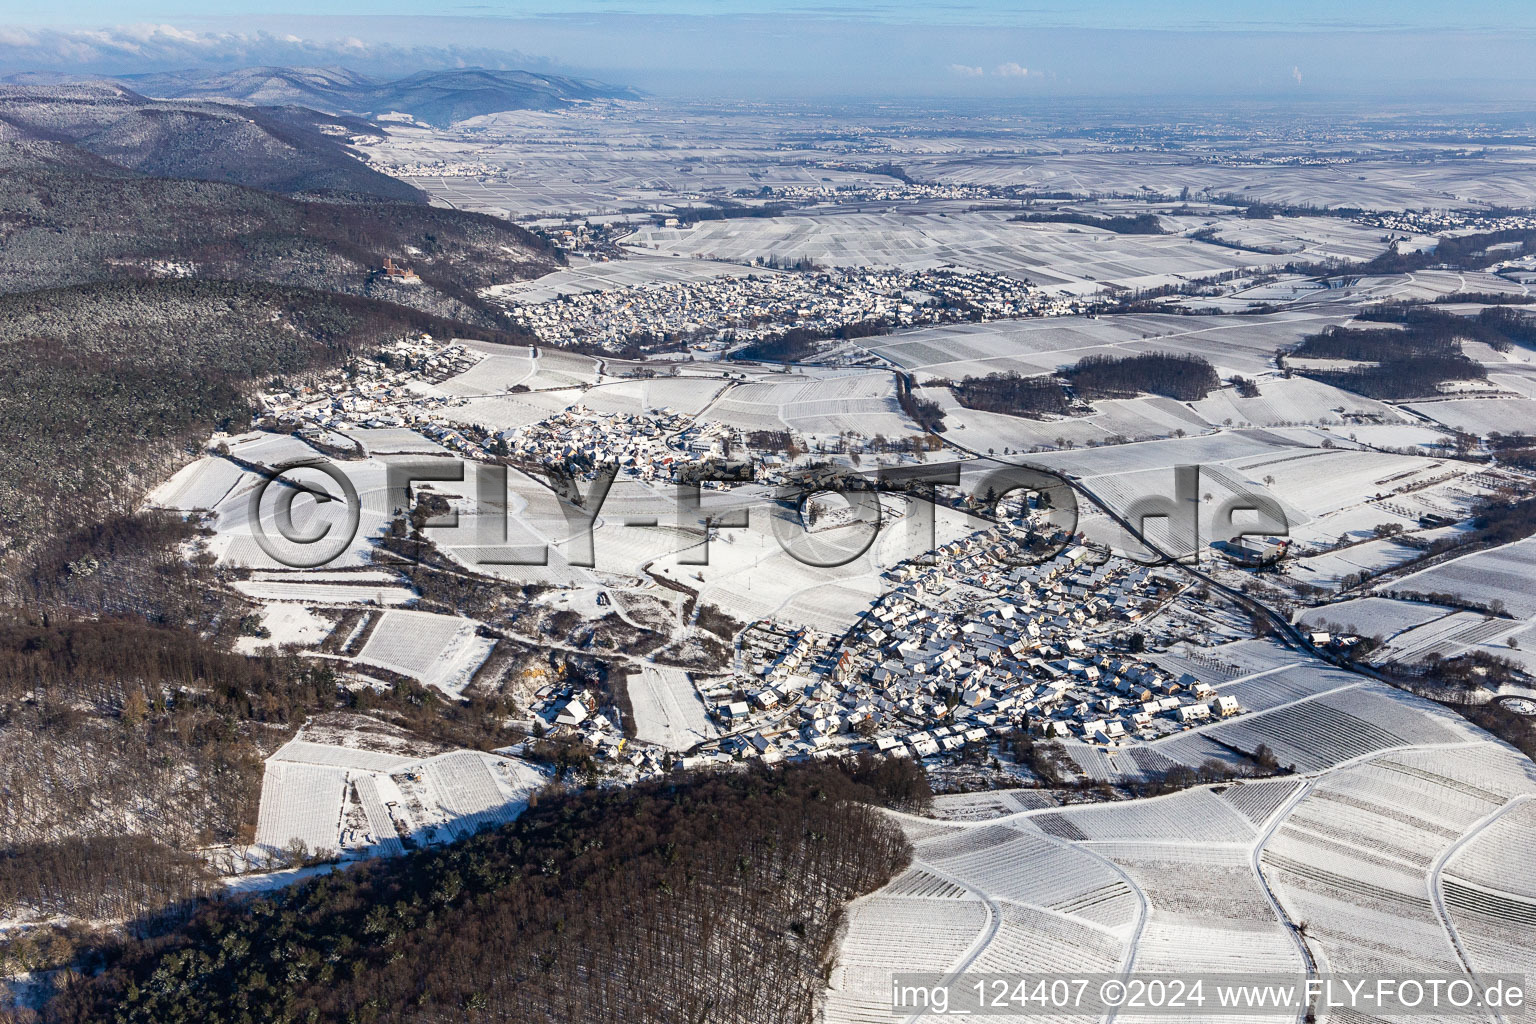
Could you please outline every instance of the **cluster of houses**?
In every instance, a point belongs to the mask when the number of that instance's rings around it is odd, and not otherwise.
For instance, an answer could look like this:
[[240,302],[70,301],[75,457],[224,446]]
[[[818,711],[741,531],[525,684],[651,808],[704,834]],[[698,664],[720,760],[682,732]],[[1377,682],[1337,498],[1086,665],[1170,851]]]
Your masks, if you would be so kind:
[[613,718],[599,712],[596,695],[566,690],[546,694],[538,713],[548,726],[580,737],[615,775],[640,778],[675,766],[752,759],[769,762],[814,758],[863,749],[900,757],[938,757],[988,745],[1023,730],[1047,738],[1117,747],[1171,734],[1245,712],[1237,700],[1189,673],[1171,673],[1150,659],[1125,652],[1126,630],[1181,591],[1176,578],[1122,559],[1098,560],[1087,546],[1070,546],[1039,564],[1018,564],[1014,529],[1005,525],[984,530],[930,552],[925,564],[902,563],[887,574],[893,587],[843,638],[769,621],[756,623],[740,635],[738,670],[701,686],[723,738],[679,762],[659,747],[626,741]]
[[723,276],[561,296],[549,301],[511,306],[507,311],[515,321],[550,344],[579,343],[617,352],[636,344],[648,349],[675,349],[686,345],[698,351],[712,352],[798,328],[826,335],[852,324],[879,321],[891,328],[981,319],[992,319],[1075,311],[1072,298],[1051,299],[1017,279],[989,272],[949,269],[912,271],[888,269],[840,268],[809,273],[755,273],[738,277]]
[[685,442],[677,440],[675,448],[670,441],[688,429],[691,419],[669,408],[632,413],[598,413],[578,404],[535,423],[502,431],[486,439],[485,446],[493,453],[540,463],[559,463],[578,475],[591,476],[597,466],[616,464],[622,474],[645,480],[670,479],[676,463],[684,460]]
[[1480,211],[1450,208],[1426,210],[1378,211],[1362,215],[1361,222],[1368,225],[1411,234],[1433,234],[1453,230],[1495,231],[1500,230],[1526,230],[1536,227],[1536,215],[1513,213],[1491,216]]
[[417,338],[403,339],[381,351],[378,360],[360,360],[347,368],[330,371],[314,382],[300,384],[287,391],[271,391],[258,395],[256,420],[274,419],[300,425],[302,434],[321,436],[325,431],[352,428],[412,428],[449,446],[468,451],[473,446],[451,424],[449,410],[463,404],[464,399],[424,395],[414,386],[421,382],[436,383],[467,371],[486,357],[459,345],[442,346],[425,334]]
[[1175,675],[1140,657],[1109,651],[1103,641],[1122,635],[1156,604],[1178,593],[1174,581],[1151,569],[1117,558],[1096,564],[1088,547],[1072,546],[1042,564],[1014,564],[1018,550],[1006,526],[985,530],[940,548],[931,566],[905,562],[887,573],[894,587],[838,645],[805,630],[783,636],[780,658],[752,660],[755,677],[743,686],[743,697],[718,703],[714,713],[730,736],[721,746],[738,757],[793,758],[867,745],[891,755],[929,757],[1025,730],[1045,736],[1113,746],[1148,739],[1243,712],[1237,701],[1187,673]]
[[876,183],[860,184],[794,183],[776,186],[756,194],[773,201],[815,202],[835,197],[841,203],[931,200],[965,200],[978,201],[1028,198],[1030,189],[1018,186],[1003,186],[967,183],[902,182],[893,179]]
[[[330,372],[313,381],[258,395],[254,426],[295,426],[302,437],[321,444],[355,428],[396,428],[412,430],[446,449],[474,459],[506,457],[537,464],[560,464],[582,477],[591,479],[598,467],[615,463],[623,476],[644,481],[675,480],[699,463],[750,459],[751,476],[761,484],[787,483],[798,464],[794,453],[810,454],[814,460],[839,459],[846,470],[849,453],[864,453],[910,463],[912,456],[888,453],[885,439],[854,434],[812,438],[790,430],[774,432],[776,450],[765,450],[754,432],[721,423],[698,421],[669,407],[622,413],[597,412],[579,403],[537,422],[502,431],[488,431],[464,421],[465,398],[423,392],[419,384],[441,382],[466,371],[485,358],[485,354],[454,344],[443,346],[424,336],[400,341],[382,352],[379,360],[361,360],[349,368]],[[970,508],[977,502],[966,495],[956,502]],[[705,480],[705,487],[726,486]]]
[[580,687],[552,685],[541,689],[536,696],[532,712],[543,727],[579,740],[592,752],[592,757],[609,773],[634,779],[661,773],[669,767],[667,752],[658,746],[628,741],[616,719],[602,711],[602,696]]

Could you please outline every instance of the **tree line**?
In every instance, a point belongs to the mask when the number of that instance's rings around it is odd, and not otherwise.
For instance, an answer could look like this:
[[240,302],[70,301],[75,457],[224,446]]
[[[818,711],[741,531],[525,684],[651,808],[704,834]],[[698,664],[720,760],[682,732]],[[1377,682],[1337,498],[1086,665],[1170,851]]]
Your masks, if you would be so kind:
[[1075,211],[1062,210],[1046,212],[1027,212],[1008,219],[1013,222],[1038,223],[1061,223],[1088,226],[1119,234],[1138,235],[1156,235],[1165,234],[1158,216],[1152,213],[1143,213],[1132,216],[1119,215],[1109,216],[1098,216]]
[[1184,401],[1201,400],[1220,386],[1220,380],[1213,366],[1202,357],[1168,352],[1149,352],[1120,357],[1101,355],[1086,356],[1062,374],[1081,398],[1129,398],[1144,392]]
[[984,411],[1036,417],[1047,414],[1065,415],[1070,409],[1060,380],[1052,375],[1023,376],[1015,372],[989,374],[984,377],[968,377],[949,385],[957,400],[965,407]]
[[[1452,380],[1485,380],[1486,369],[1463,353],[1460,338],[1494,331],[1499,318],[1465,318],[1421,306],[1405,310],[1377,310],[1367,315],[1373,319],[1401,324],[1402,328],[1372,328],[1331,326],[1306,338],[1289,354],[1306,358],[1360,361],[1369,365],[1340,368],[1297,368],[1293,371],[1331,385],[1377,399],[1402,399],[1434,394],[1442,383]],[[1508,310],[1489,311],[1502,314]]]

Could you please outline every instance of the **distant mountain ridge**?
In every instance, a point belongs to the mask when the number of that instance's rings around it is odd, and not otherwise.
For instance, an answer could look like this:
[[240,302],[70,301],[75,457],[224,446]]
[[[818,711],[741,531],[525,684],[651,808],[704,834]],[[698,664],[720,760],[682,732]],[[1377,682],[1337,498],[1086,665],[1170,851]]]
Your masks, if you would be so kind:
[[634,99],[640,96],[635,90],[584,79],[522,71],[473,68],[420,72],[395,80],[375,80],[346,69],[319,67],[255,67],[231,71],[194,71],[122,76],[118,80],[144,95],[181,99],[230,100],[259,105],[301,105],[328,112],[373,116],[399,112],[439,127],[477,116],[517,109],[557,109],[576,102],[604,99]]

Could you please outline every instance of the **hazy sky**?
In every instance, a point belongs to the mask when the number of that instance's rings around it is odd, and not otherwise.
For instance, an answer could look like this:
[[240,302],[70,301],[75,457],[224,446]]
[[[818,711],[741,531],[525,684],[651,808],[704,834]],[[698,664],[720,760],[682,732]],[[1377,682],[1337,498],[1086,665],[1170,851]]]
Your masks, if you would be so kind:
[[1536,4],[1526,0],[1395,0],[1391,3],[1350,0],[1188,0],[1171,4],[1136,0],[967,0],[931,3],[848,3],[835,0],[563,0],[487,0],[426,7],[413,0],[274,0],[293,12],[275,13],[250,0],[56,0],[0,13],[0,68],[117,72],[285,63],[336,64],[376,73],[461,64],[540,67],[592,75],[666,95],[717,96],[1000,97],[1195,95],[1281,99],[1502,99],[1536,102]]

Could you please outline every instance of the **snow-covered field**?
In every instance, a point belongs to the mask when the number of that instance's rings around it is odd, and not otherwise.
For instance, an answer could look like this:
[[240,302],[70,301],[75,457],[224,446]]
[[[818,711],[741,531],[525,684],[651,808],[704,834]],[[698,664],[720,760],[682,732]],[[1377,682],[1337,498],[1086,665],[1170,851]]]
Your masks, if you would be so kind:
[[1384,586],[1391,590],[1419,593],[1447,593],[1471,604],[1491,607],[1496,602],[1510,613],[1523,619],[1536,615],[1536,555],[1536,538],[1528,538],[1511,544],[1461,557],[1394,580]]
[[1289,312],[1263,317],[1214,316],[1194,318],[1157,314],[1104,317],[1073,316],[927,328],[907,331],[871,341],[868,347],[922,377],[956,378],[1012,371],[1027,375],[1054,371],[1090,355],[1122,356],[1146,351],[1169,351],[1206,357],[1223,376],[1233,373],[1256,376],[1272,369],[1275,349],[1295,345],[1306,335],[1347,319],[1344,314]]
[[708,716],[702,699],[686,672],[680,669],[641,664],[638,670],[630,673],[627,684],[629,699],[633,709],[636,739],[657,744],[672,750],[684,750],[719,735],[719,728]]
[[1309,627],[1323,628],[1324,624],[1333,624],[1352,634],[1371,637],[1391,638],[1397,634],[1443,617],[1452,610],[1442,606],[1377,597],[1369,597],[1348,600],[1318,607],[1305,612],[1300,621]]
[[381,621],[357,656],[359,661],[413,677],[453,695],[460,694],[495,645],[493,640],[477,635],[478,624],[470,619],[419,611],[391,610],[384,613]]
[[409,843],[417,846],[464,836],[487,826],[511,821],[527,807],[530,795],[547,781],[532,765],[513,757],[459,749],[425,759],[299,739],[288,742],[267,760],[252,864],[258,865],[302,842],[310,854],[324,852],[349,858],[401,854]]
[[1097,290],[1104,281],[1130,287],[1153,287],[1233,269],[1275,264],[1277,257],[1220,247],[1174,235],[1119,235],[1097,228],[1055,223],[1015,223],[1007,213],[981,212],[941,216],[905,211],[889,213],[844,213],[834,217],[786,217],[706,221],[689,227],[643,227],[625,241],[636,250],[676,256],[701,256],[747,262],[776,255],[780,260],[806,258],[827,266],[886,266],[912,270],[933,269],[947,264],[1008,274],[1053,290],[1076,293]]
[[1536,399],[1526,398],[1491,397],[1458,399],[1413,404],[1406,407],[1451,428],[1483,435],[1491,432],[1536,434]]
[[264,647],[277,647],[287,644],[295,644],[305,647],[314,645],[324,639],[331,631],[331,624],[301,604],[263,604],[260,614],[260,623],[270,634],[267,638],[240,637],[235,646],[244,653],[254,653]]
[[1192,789],[1166,797],[1087,807],[1026,809],[973,821],[938,821],[898,815],[916,850],[911,867],[885,887],[853,904],[831,973],[823,1020],[832,1023],[875,1020],[890,1009],[893,972],[1160,973],[1356,972],[1393,974],[1528,971],[1536,927],[1536,875],[1521,852],[1536,821],[1536,765],[1507,747],[1470,736],[1373,752],[1292,778]]
[[535,279],[496,286],[488,291],[502,298],[528,304],[550,301],[562,295],[573,295],[670,283],[686,283],[720,277],[739,277],[753,273],[767,275],[777,272],[766,268],[749,268],[734,264],[688,258],[653,256],[637,253],[632,258],[605,262],[572,258],[570,266]]

